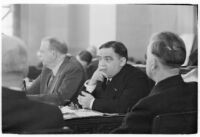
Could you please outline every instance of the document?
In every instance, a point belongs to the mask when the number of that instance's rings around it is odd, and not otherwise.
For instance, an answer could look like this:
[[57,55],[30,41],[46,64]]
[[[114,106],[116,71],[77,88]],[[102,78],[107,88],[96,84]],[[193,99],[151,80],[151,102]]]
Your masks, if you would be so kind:
[[66,119],[81,118],[86,117],[101,116],[105,115],[104,114],[104,113],[99,112],[87,109],[74,109],[68,106],[63,106],[65,107],[60,107],[62,113],[65,120]]

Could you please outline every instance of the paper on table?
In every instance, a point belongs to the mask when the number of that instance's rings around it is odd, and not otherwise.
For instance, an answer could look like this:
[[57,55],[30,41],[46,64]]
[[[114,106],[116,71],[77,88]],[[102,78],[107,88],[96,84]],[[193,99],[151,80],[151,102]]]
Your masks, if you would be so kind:
[[63,106],[65,107],[60,107],[62,114],[69,113],[75,113],[75,109],[72,109],[72,108],[68,106]]
[[98,116],[102,116],[105,114],[103,113],[91,110],[85,109],[71,109],[70,107],[66,106],[64,107],[63,108],[62,106],[61,111],[63,114],[64,119],[69,119],[76,118],[87,117]]

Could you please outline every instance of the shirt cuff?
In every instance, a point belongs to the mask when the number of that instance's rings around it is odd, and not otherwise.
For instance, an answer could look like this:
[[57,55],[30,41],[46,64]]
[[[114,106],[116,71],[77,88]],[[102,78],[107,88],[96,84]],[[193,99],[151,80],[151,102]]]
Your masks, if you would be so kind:
[[88,79],[84,84],[85,88],[86,86],[86,91],[89,91],[87,92],[92,93],[96,87],[96,85],[88,85],[89,81]]
[[90,109],[92,109],[93,104],[95,100],[95,98],[93,98],[90,103],[89,108]]

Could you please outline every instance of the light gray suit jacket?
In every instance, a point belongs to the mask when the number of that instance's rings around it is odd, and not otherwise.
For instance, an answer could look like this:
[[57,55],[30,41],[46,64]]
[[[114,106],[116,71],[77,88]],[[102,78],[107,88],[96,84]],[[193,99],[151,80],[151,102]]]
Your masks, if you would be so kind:
[[47,68],[43,68],[42,72],[41,73],[38,77],[33,83],[31,87],[27,89],[27,95],[30,99],[44,102],[57,105],[65,105],[65,103],[76,98],[79,93],[79,91],[83,84],[85,80],[86,75],[82,66],[76,59],[77,58],[73,57],[66,56],[66,57],[60,67],[55,77],[54,81],[50,87],[50,89],[47,85],[50,78],[52,74],[51,70]]

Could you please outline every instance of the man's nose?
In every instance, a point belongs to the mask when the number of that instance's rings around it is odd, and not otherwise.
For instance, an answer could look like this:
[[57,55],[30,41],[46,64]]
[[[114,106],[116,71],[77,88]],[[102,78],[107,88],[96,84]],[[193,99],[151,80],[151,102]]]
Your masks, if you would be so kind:
[[101,60],[99,60],[99,66],[105,66],[105,60],[103,59]]
[[98,69],[104,70],[106,67],[106,65],[104,61],[100,61],[98,67],[100,68]]
[[99,62],[99,66],[98,64],[99,68],[101,68],[105,67],[105,64],[103,62]]

